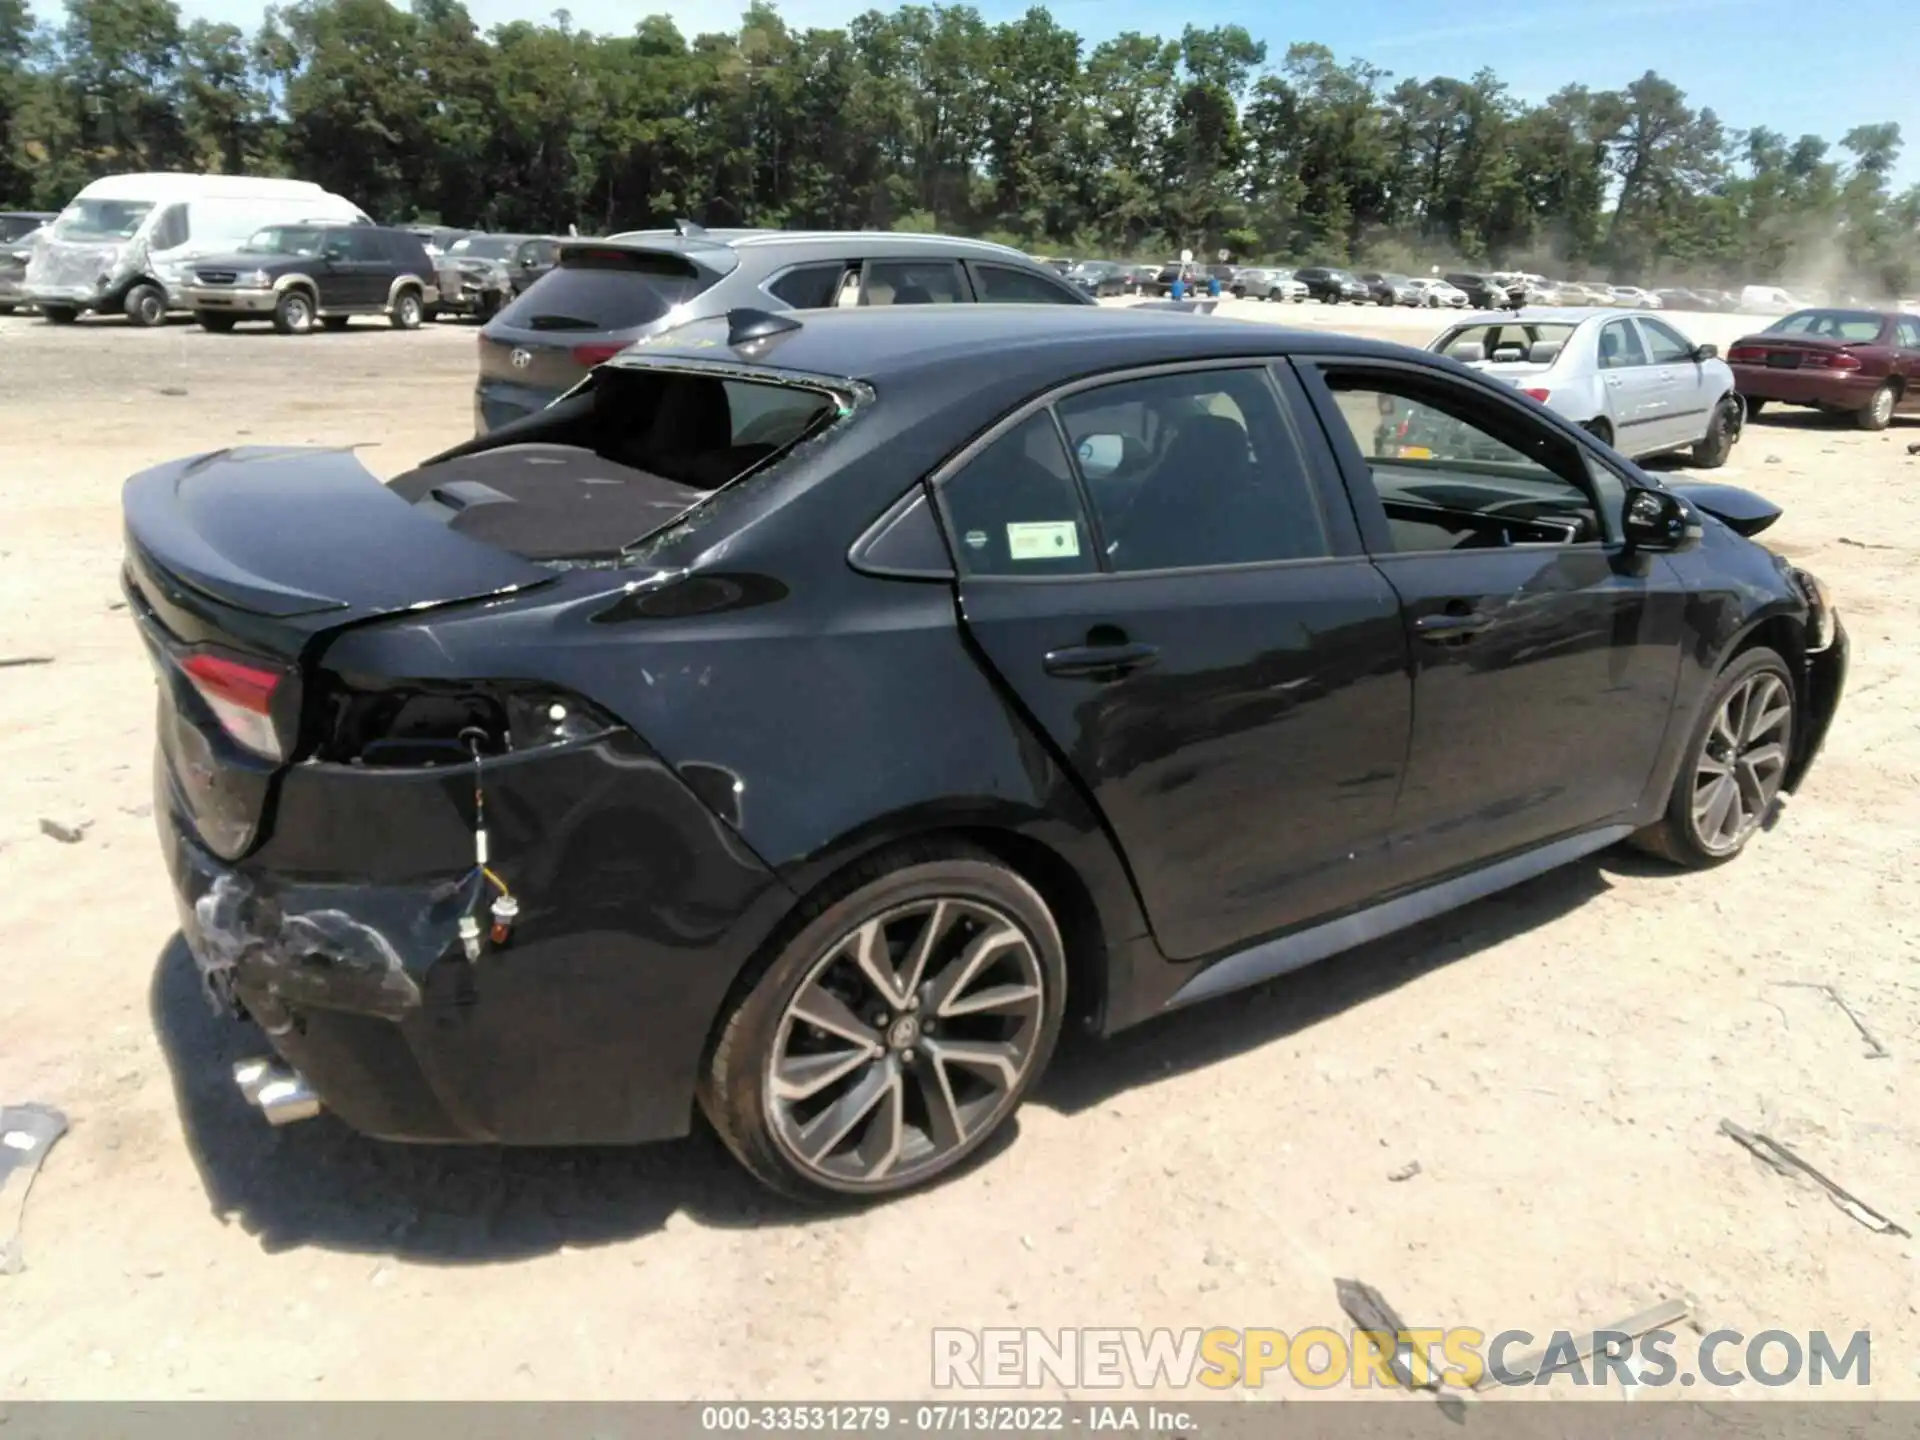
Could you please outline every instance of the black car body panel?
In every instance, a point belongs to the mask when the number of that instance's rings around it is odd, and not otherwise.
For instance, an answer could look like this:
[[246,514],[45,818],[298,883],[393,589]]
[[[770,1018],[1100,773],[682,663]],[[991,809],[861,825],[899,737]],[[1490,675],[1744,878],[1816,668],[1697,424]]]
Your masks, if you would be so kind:
[[[713,1026],[810,894],[853,863],[900,839],[961,836],[1026,875],[1062,920],[1078,1013],[1103,1033],[1326,954],[1595,849],[1659,815],[1715,674],[1743,643],[1774,645],[1793,669],[1808,722],[1795,747],[1795,783],[1819,749],[1845,677],[1845,630],[1816,646],[1813,589],[1730,525],[1769,506],[1743,491],[1682,506],[1700,540],[1673,553],[1521,545],[1442,556],[1382,553],[1380,502],[1357,497],[1366,467],[1320,374],[1329,365],[1393,367],[1461,387],[1576,447],[1626,492],[1665,488],[1586,435],[1462,365],[1396,346],[1179,313],[959,305],[933,313],[878,307],[819,312],[736,341],[729,319],[702,320],[647,338],[561,407],[426,463],[385,494],[340,451],[178,462],[130,482],[128,585],[163,682],[156,810],[190,945],[213,993],[243,1008],[344,1119],[378,1136],[538,1143],[624,1141],[682,1134]],[[996,577],[967,571],[946,525],[949,485],[993,439],[1087,382],[1200,366],[1264,374],[1328,525],[1325,558],[1205,570]],[[527,560],[459,534],[433,494],[463,484],[477,461],[574,431],[603,390],[692,378],[831,396],[831,417],[630,543],[577,559]],[[440,734],[440,759],[374,760],[328,748],[340,708],[464,694],[537,696],[493,750]],[[206,645],[291,666],[299,746],[281,763],[236,755],[177,671],[180,657]],[[1159,664],[1127,675],[1075,677],[1051,653],[1116,622],[1159,648]],[[1465,647],[1419,643],[1419,618],[1464,592],[1499,610],[1501,625]],[[521,904],[506,940],[463,956],[459,929],[499,876]],[[311,511],[343,512],[316,542]]]

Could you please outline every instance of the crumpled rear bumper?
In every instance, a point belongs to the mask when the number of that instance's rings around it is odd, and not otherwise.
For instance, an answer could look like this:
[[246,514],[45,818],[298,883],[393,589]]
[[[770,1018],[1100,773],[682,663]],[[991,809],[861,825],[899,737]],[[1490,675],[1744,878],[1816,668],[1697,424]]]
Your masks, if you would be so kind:
[[253,1021],[334,1114],[358,1131],[389,1140],[612,1145],[686,1134],[703,1046],[735,976],[792,903],[792,896],[669,769],[628,735],[492,761],[486,766],[493,870],[509,878],[522,909],[507,943],[467,960],[457,931],[461,915],[488,916],[482,878],[472,872],[471,766],[422,770],[298,764],[279,778],[269,836],[244,859],[230,864],[204,849],[185,820],[165,758],[156,761],[156,821],[175,892],[182,933],[215,1004]]

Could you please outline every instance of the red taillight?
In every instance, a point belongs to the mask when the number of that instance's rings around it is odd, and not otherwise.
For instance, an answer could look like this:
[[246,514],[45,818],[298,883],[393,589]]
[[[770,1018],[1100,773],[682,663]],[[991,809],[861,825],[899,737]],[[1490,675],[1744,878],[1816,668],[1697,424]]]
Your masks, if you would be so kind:
[[1763,363],[1766,352],[1762,347],[1735,345],[1729,351],[1728,358],[1731,363]]
[[182,669],[227,733],[239,744],[262,757],[278,760],[285,757],[270,712],[271,701],[283,677],[279,673],[209,654],[194,654],[183,660]]
[[575,362],[585,368],[590,368],[600,365],[627,348],[624,344],[614,343],[592,343],[574,346],[570,352]]
[[1817,363],[1822,364],[1826,368],[1850,371],[1856,371],[1862,369],[1862,362],[1856,355],[1845,351],[1840,351],[1822,357]]
[[1521,393],[1536,401],[1544,403],[1548,400],[1551,391],[1541,388],[1522,388]]

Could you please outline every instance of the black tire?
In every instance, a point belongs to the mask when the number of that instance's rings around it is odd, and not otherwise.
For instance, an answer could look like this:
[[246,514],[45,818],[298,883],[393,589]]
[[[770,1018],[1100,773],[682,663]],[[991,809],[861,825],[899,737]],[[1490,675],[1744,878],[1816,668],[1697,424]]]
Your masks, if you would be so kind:
[[15,314],[18,307],[11,303],[0,302],[0,316],[10,316]]
[[43,318],[47,323],[55,325],[65,325],[74,323],[80,314],[77,307],[42,304],[40,310]]
[[1735,442],[1734,408],[1738,402],[1726,400],[1716,407],[1704,436],[1692,445],[1691,460],[1695,468],[1718,468],[1724,465],[1730,456]]
[[129,290],[123,303],[123,310],[130,322],[143,328],[152,328],[164,324],[167,312],[167,300],[165,292],[157,285],[141,281]]
[[1613,430],[1611,424],[1603,417],[1597,417],[1587,422],[1583,422],[1581,427],[1604,444],[1611,446],[1613,442]]
[[346,330],[350,323],[350,317],[346,315],[327,315],[321,317],[321,322],[324,328],[331,332],[341,332]]
[[310,293],[300,287],[292,287],[282,293],[273,312],[272,321],[275,330],[283,335],[306,334],[311,332],[315,318],[315,305]]
[[201,328],[213,333],[231,333],[237,324],[237,317],[228,314],[204,311],[196,311],[195,320]]
[[1764,398],[1759,399],[1747,397],[1742,397],[1744,404],[1746,417],[1750,419],[1758,415],[1768,402]]
[[[986,853],[960,844],[919,843],[890,848],[859,862],[802,906],[723,1021],[702,1071],[698,1101],[717,1134],[750,1173],[776,1191],[807,1202],[876,1198],[927,1184],[963,1164],[1003,1126],[1047,1064],[1058,1037],[1066,996],[1066,963],[1059,929],[1042,897],[1027,881]],[[895,1166],[879,1178],[841,1178],[824,1172],[825,1165],[862,1163],[860,1149],[875,1142],[868,1125],[880,1111],[871,1101],[843,1137],[853,1148],[835,1158],[838,1142],[828,1142],[809,1170],[796,1160],[776,1127],[773,1070],[784,1038],[833,1044],[838,1033],[807,1027],[788,1011],[803,991],[822,992],[847,943],[870,920],[934,903],[934,924],[943,908],[979,906],[1019,936],[1018,958],[1037,978],[1037,1012],[1020,1023],[1025,1065],[1001,1091],[989,1085],[988,1110],[958,1124],[953,1142],[936,1141],[926,1089],[919,1089],[927,1124],[916,1138],[921,1154],[897,1145]],[[909,1006],[927,1029],[896,1035],[909,1011],[855,1017],[884,1043],[866,1051],[850,1090],[824,1104],[831,1110],[876,1075],[895,1073],[922,1087],[928,1075],[939,1076],[950,1102],[956,1098],[951,1069],[928,1054],[954,1039],[944,1031],[934,1040],[934,1016],[948,1026],[964,1021],[932,1003],[920,1011],[921,995],[934,993],[931,980],[914,993]],[[890,934],[887,965],[900,980],[892,946],[900,942]],[[861,1042],[847,1036],[845,1054],[859,1057]],[[814,1097],[786,1097],[795,1112]],[[969,985],[956,983],[946,998],[959,998]],[[849,1016],[869,1002],[855,998]]]
[[409,286],[399,291],[390,307],[389,316],[392,327],[398,330],[418,330],[423,323],[424,307],[421,292],[416,288]]
[[1891,423],[1899,395],[1898,388],[1891,381],[1878,387],[1866,406],[1854,413],[1855,425],[1862,430],[1873,431],[1885,430]]
[[[1730,844],[1715,844],[1696,817],[1696,795],[1713,781],[1704,778],[1702,767],[1710,743],[1720,747],[1725,741],[1715,725],[1730,696],[1760,675],[1777,679],[1787,712],[1777,747],[1783,752],[1778,774],[1783,778],[1798,717],[1792,677],[1781,657],[1772,649],[1757,646],[1736,656],[1716,679],[1687,742],[1663,818],[1632,836],[1633,845],[1682,867],[1701,868],[1714,867],[1738,856],[1764,822],[1779,793],[1778,779],[1754,796],[1740,785],[1740,804],[1754,808],[1753,823]],[[1739,770],[1738,762],[1728,768]]]

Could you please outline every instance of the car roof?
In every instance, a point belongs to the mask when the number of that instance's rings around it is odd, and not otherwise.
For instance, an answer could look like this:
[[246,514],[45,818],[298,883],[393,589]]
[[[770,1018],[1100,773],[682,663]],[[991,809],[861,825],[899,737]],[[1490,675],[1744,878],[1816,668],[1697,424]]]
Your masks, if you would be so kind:
[[755,367],[867,381],[932,369],[959,384],[970,367],[998,374],[1021,362],[1058,376],[1142,365],[1240,356],[1275,357],[1297,352],[1405,357],[1408,348],[1334,333],[1200,314],[1132,307],[975,304],[882,306],[780,312],[780,317],[800,322],[743,353],[728,346],[729,323],[725,316],[695,321],[641,341],[607,363],[624,367],[676,361],[732,361]]
[[606,238],[572,237],[580,243],[654,250],[666,248],[690,251],[719,248],[747,251],[767,249],[829,249],[855,242],[867,245],[899,246],[906,253],[921,249],[1000,259],[1016,259],[1029,266],[1046,266],[1016,248],[991,242],[934,233],[886,231],[805,231],[762,229],[692,229],[684,233],[671,229],[627,231]]
[[1631,317],[1665,319],[1656,313],[1648,310],[1618,307],[1571,307],[1528,306],[1519,311],[1499,310],[1472,312],[1455,317],[1455,325],[1483,323],[1510,323],[1516,321],[1540,321],[1552,323],[1579,324],[1587,321]]

